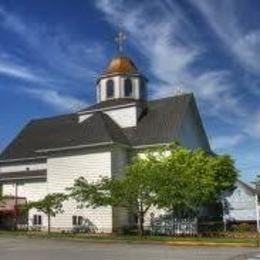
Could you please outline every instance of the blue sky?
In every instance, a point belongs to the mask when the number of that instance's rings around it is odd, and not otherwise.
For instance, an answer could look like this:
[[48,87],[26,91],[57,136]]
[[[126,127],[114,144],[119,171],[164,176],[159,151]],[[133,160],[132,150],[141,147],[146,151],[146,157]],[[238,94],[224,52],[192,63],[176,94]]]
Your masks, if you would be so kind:
[[179,90],[195,94],[213,150],[218,153],[228,153],[233,156],[243,179],[251,182],[260,171],[260,52],[260,0],[184,0],[140,1],[102,0],[98,1],[38,0],[0,0],[0,149],[4,148],[30,119],[71,112],[95,102],[95,79],[116,52],[113,39],[120,26],[126,31],[128,36],[125,52],[134,59],[139,68],[149,79],[149,95],[152,99],[173,95]]

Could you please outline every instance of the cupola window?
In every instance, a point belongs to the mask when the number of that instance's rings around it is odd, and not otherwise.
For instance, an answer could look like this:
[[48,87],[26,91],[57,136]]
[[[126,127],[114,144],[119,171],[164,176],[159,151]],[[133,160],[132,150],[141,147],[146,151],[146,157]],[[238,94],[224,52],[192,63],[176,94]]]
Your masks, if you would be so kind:
[[127,79],[129,78],[125,79],[124,90],[125,88],[125,96],[128,97],[133,96],[133,87],[131,79]]
[[114,96],[114,81],[110,79],[110,80],[107,81],[106,86],[106,94],[107,98],[113,98]]

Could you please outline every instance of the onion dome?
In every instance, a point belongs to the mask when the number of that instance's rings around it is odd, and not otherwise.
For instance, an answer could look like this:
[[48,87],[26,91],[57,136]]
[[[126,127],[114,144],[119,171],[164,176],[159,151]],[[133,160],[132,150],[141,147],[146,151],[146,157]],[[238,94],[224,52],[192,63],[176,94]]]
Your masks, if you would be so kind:
[[115,56],[110,62],[104,72],[103,75],[118,74],[137,74],[139,73],[137,68],[133,61],[129,58],[126,56]]

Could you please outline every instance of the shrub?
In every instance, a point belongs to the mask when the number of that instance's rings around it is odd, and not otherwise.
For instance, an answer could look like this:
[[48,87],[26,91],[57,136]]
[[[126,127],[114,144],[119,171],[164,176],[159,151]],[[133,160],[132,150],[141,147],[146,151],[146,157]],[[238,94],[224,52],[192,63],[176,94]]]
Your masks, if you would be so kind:
[[242,223],[238,224],[234,224],[231,226],[231,230],[237,232],[248,232],[252,230],[252,228],[250,224],[246,223]]

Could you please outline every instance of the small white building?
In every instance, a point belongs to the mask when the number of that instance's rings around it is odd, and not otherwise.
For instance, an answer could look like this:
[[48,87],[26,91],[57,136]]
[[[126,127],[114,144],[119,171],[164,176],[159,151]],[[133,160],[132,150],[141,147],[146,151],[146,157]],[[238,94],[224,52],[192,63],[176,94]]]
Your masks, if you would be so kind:
[[256,225],[258,219],[258,231],[259,229],[259,213],[260,208],[258,196],[256,189],[250,185],[240,180],[237,180],[234,190],[230,192],[226,193],[223,199],[223,218],[224,222],[228,224],[237,223],[248,223]]
[[[144,149],[170,143],[177,139],[181,145],[191,149],[200,148],[210,151],[210,147],[193,94],[184,94],[151,101],[147,100],[148,81],[140,72],[132,60],[126,56],[120,55],[113,58],[105,70],[97,80],[96,88],[97,98],[97,103],[78,112],[54,117],[31,120],[1,154],[0,159],[0,179],[3,195],[24,198],[28,201],[35,201],[41,199],[48,193],[65,192],[66,188],[72,186],[76,178],[82,176],[92,182],[103,176],[117,178],[123,174],[123,170],[133,155]],[[103,207],[93,209],[89,208],[79,209],[75,201],[70,200],[64,203],[64,213],[58,215],[52,219],[52,228],[56,230],[70,230],[76,225],[85,223],[92,226],[97,232],[109,233],[128,225],[131,218],[126,210],[121,208]],[[45,229],[47,225],[47,217],[42,213],[32,209],[29,214],[29,227],[40,226]]]

